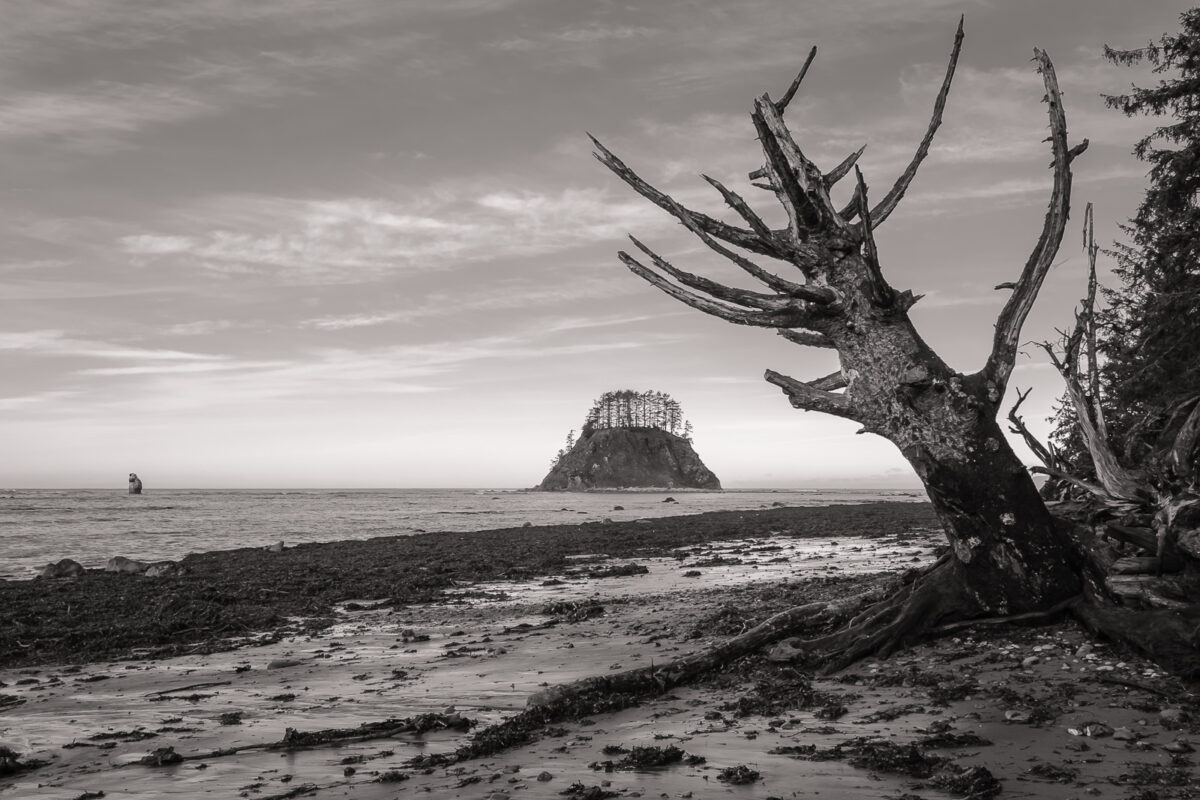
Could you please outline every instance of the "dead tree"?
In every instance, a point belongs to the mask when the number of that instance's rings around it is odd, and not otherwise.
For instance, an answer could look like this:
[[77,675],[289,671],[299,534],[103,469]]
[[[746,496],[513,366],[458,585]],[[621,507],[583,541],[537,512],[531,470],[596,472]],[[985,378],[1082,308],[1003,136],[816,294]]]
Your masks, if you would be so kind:
[[[764,154],[764,164],[749,174],[755,186],[773,193],[786,214],[787,227],[773,229],[744,199],[717,180],[704,176],[741,220],[735,225],[686,207],[647,182],[593,137],[597,158],[631,188],[674,217],[706,245],[763,284],[766,291],[737,288],[682,270],[632,236],[639,257],[623,251],[618,257],[634,273],[684,304],[732,323],[772,329],[797,345],[835,350],[841,369],[830,375],[803,381],[768,369],[765,380],[779,387],[795,407],[853,420],[896,445],[920,477],[952,548],[932,566],[901,576],[891,588],[787,610],[709,650],[638,670],[602,675],[546,690],[532,698],[526,712],[480,733],[456,755],[464,759],[525,738],[532,727],[565,716],[621,707],[788,636],[791,652],[806,653],[808,664],[830,671],[869,654],[886,655],[909,639],[983,621],[1039,619],[1072,611],[1094,629],[1135,644],[1179,670],[1196,669],[1195,623],[1182,614],[1127,611],[1105,589],[1091,531],[1053,519],[1027,471],[1010,447],[996,420],[1015,361],[1021,329],[1060,245],[1068,216],[1073,160],[1087,147],[1087,140],[1070,147],[1059,85],[1049,56],[1035,48],[1033,59],[1044,83],[1049,119],[1053,182],[1043,228],[1018,278],[999,287],[1012,291],[998,318],[990,354],[981,369],[968,375],[954,371],[920,338],[907,313],[919,296],[893,288],[884,277],[873,233],[897,208],[926,155],[942,117],[964,36],[961,21],[929,125],[910,163],[880,201],[872,205],[854,152],[827,173],[807,158],[783,118],[816,50],[779,101],[764,94],[755,100],[751,118]],[[839,209],[831,199],[830,188],[853,172],[856,182],[851,201]],[[759,256],[774,260],[784,275],[758,264]]]
[[[751,291],[722,284],[677,268],[638,239],[632,241],[645,259],[621,251],[619,258],[634,273],[685,304],[733,323],[773,329],[798,345],[828,348],[839,354],[839,372],[804,381],[768,369],[765,379],[780,388],[795,407],[849,419],[895,443],[921,478],[952,545],[954,555],[891,607],[879,608],[867,627],[847,629],[841,639],[822,643],[845,658],[891,648],[916,628],[978,615],[1010,615],[1045,609],[1079,593],[1080,579],[1070,564],[1069,543],[1058,533],[1028,474],[1007,443],[995,419],[1015,360],[1020,331],[1058,248],[1068,216],[1072,161],[1087,145],[1068,146],[1065,116],[1053,67],[1045,52],[1036,49],[1034,60],[1044,82],[1049,113],[1053,187],[1043,230],[998,320],[991,354],[979,372],[956,373],[924,342],[907,315],[919,296],[892,288],[884,277],[873,233],[895,211],[923,161],[942,117],[963,38],[961,22],[929,126],[909,165],[877,204],[868,203],[868,188],[856,163],[861,149],[826,173],[806,156],[783,120],[786,109],[804,77],[803,71],[778,102],[765,94],[756,99],[751,117],[765,160],[749,177],[776,196],[787,217],[787,228],[772,230],[741,196],[705,176],[745,224],[738,227],[686,208],[648,183],[597,141],[597,158],[633,189],[674,216],[706,245],[761,282],[768,291]],[[850,204],[838,209],[830,196],[833,185],[853,172],[857,182]],[[756,256],[768,257],[788,267],[785,278],[751,260]]]

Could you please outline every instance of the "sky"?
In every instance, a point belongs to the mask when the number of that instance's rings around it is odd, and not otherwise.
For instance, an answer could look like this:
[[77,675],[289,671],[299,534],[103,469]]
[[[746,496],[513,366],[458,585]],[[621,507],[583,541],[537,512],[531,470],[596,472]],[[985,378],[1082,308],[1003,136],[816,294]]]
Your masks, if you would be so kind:
[[[827,169],[865,143],[861,164],[873,197],[890,187],[923,135],[960,14],[967,34],[943,126],[905,201],[877,233],[881,263],[891,285],[926,295],[910,314],[927,341],[956,369],[981,367],[1004,295],[991,287],[1016,278],[1040,231],[1051,179],[1043,89],[1030,61],[1034,46],[1050,52],[1063,90],[1071,142],[1092,141],[1075,165],[1074,213],[1067,236],[1022,340],[1050,339],[1085,291],[1086,263],[1078,241],[1084,203],[1095,203],[1098,241],[1112,243],[1146,189],[1145,170],[1129,149],[1154,123],[1105,109],[1102,97],[1154,76],[1104,62],[1101,47],[1133,48],[1176,28],[1187,2],[1107,0],[646,0],[254,0],[6,0],[0,59],[0,487],[123,487],[131,470],[154,487],[526,487],[539,483],[557,449],[601,392],[624,388],[670,392],[694,425],[696,450],[727,487],[919,486],[894,446],[846,421],[794,409],[762,376],[767,367],[806,380],[836,369],[835,356],[687,309],[629,272],[615,259],[630,232],[684,269],[726,280],[730,269],[668,216],[633,193],[592,158],[589,131],[649,180],[689,206],[731,218],[701,172],[727,182],[777,225],[782,216],[772,195],[750,188],[747,173],[762,164],[748,113],[756,95],[781,96],[814,43],[818,55],[786,116],[804,152]],[[1026,347],[1011,386],[1032,389],[1025,417],[1040,434],[1061,386],[1043,356]]]

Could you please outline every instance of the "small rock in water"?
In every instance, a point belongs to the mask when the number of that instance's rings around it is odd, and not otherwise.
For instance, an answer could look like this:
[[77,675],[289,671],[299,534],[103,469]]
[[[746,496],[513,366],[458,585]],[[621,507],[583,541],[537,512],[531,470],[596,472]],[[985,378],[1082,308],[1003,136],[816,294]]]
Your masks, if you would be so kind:
[[303,665],[303,660],[282,658],[280,659],[275,659],[268,663],[267,668],[269,670],[286,668]]
[[616,505],[613,507],[613,511],[621,511],[625,510],[623,506],[619,505]]
[[537,775],[536,780],[540,782],[547,782],[553,779],[553,775],[547,771],[543,771]]
[[83,575],[86,571],[82,565],[72,559],[64,558],[57,562],[48,564],[39,571],[39,577],[45,579],[75,578]]
[[676,503],[677,501],[672,497],[667,497],[661,502],[666,503]]

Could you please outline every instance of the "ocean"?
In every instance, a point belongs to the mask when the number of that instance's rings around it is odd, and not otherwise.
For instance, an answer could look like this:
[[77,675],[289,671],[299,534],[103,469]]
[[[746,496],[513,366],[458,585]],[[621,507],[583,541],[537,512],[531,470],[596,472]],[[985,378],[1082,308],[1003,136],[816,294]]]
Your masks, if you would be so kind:
[[394,490],[148,490],[140,496],[113,490],[0,490],[0,579],[28,579],[46,563],[69,557],[88,567],[100,567],[117,555],[144,561],[177,560],[189,553],[247,547],[407,535],[424,532],[480,530],[546,524],[571,524],[608,519],[618,521],[726,510],[755,510],[773,505],[812,506],[889,500],[920,501],[925,497],[915,492],[843,490],[730,490],[722,491],[557,493],[482,489],[402,489]]

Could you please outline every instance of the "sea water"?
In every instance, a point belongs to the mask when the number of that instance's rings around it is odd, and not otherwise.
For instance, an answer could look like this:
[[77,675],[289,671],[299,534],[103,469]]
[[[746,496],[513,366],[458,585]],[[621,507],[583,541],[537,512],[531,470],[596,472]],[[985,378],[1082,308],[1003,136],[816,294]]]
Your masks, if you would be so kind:
[[249,547],[405,535],[426,532],[485,530],[532,525],[571,524],[609,519],[619,521],[727,510],[753,510],[774,506],[812,506],[889,500],[918,501],[925,498],[915,493],[847,490],[750,490],[659,492],[540,492],[480,489],[400,489],[396,490],[149,490],[140,496],[112,490],[0,490],[0,579],[29,579],[46,563],[69,557],[88,567],[102,567],[109,558],[119,555],[143,561],[177,560],[189,553]]

